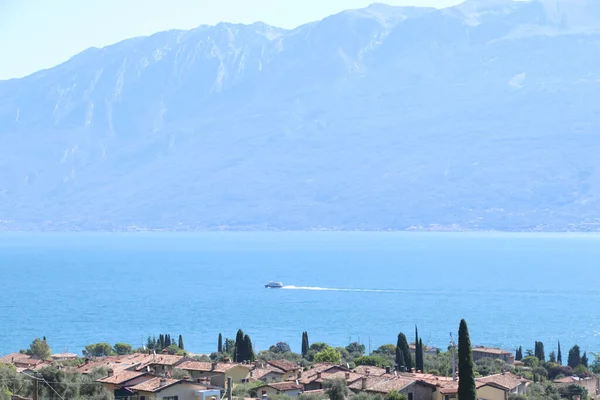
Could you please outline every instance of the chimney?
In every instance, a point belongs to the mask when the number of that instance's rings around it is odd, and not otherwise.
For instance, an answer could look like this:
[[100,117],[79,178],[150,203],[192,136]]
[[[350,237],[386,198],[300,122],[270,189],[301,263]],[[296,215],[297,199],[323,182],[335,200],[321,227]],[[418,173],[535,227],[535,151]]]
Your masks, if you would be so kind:
[[348,380],[350,379],[350,372],[345,372],[345,379]]
[[113,369],[109,369],[108,372],[108,377],[112,377],[114,374],[114,373]]
[[322,378],[322,374],[321,371],[318,371],[317,374],[317,379],[321,379]]
[[361,379],[361,388],[362,390],[366,390],[367,388],[367,377],[365,376],[364,375]]
[[387,366],[385,367],[386,373],[386,374],[390,374],[391,372],[391,370],[389,366]]
[[211,365],[211,371],[214,371],[217,367],[217,362],[213,362]]
[[166,385],[167,384],[167,380],[165,378],[161,378],[160,380],[160,384],[159,387],[162,387]]
[[252,370],[251,369],[249,374],[250,378],[254,377],[253,376],[254,371]]

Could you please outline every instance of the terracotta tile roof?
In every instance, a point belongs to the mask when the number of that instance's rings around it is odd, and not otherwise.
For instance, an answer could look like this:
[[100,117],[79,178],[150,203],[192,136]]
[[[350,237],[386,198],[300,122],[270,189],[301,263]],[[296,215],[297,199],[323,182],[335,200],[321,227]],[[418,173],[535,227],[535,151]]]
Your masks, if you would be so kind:
[[270,387],[277,390],[282,392],[294,390],[302,390],[304,386],[291,381],[288,381],[284,382],[272,383],[261,386],[262,387]]
[[299,366],[296,364],[287,360],[272,360],[267,362],[268,364],[285,372],[290,372],[299,369]]
[[[262,378],[270,373],[272,373],[283,376],[284,372],[283,371],[278,369],[262,368],[256,368],[252,370],[252,378],[258,379]],[[292,379],[296,379],[295,377]]]
[[153,392],[157,392],[175,384],[182,382],[182,380],[157,377],[155,377],[138,384],[134,386],[129,387],[130,390],[134,391]]
[[250,370],[248,366],[240,364],[230,363],[219,363],[203,362],[192,360],[187,360],[174,365],[177,367],[175,368],[191,371],[207,372],[224,373],[228,371],[232,368],[238,366],[244,367]]
[[473,349],[472,347],[472,352],[478,352],[490,354],[501,355],[512,355],[512,353],[499,349],[495,348],[479,347],[474,347]]
[[338,371],[331,373],[325,372],[321,373],[321,378],[315,377],[317,378],[312,381],[321,383],[327,380],[340,379],[344,379],[347,383],[351,383],[361,379],[363,375],[351,372]]
[[349,388],[360,391],[363,390],[370,392],[381,393],[388,393],[394,390],[400,391],[416,383],[416,379],[408,377],[387,375],[385,376],[372,376],[366,377],[366,389],[363,389],[363,382],[361,378],[349,385]]
[[0,363],[3,363],[16,365],[29,366],[29,365],[33,366],[45,362],[42,360],[36,356],[31,356],[26,354],[18,353],[12,353],[0,358]]
[[368,366],[360,365],[362,366],[357,366],[353,371],[359,374],[366,375],[381,376],[386,374],[386,372],[385,368],[376,367],[372,366]]
[[116,374],[97,380],[98,382],[107,383],[118,385],[147,374],[146,372],[134,371],[125,370]]
[[478,382],[486,383],[486,384],[490,383],[501,387],[507,390],[512,390],[524,383],[529,382],[511,373],[505,373],[503,374],[499,374],[478,378],[475,380]]
[[136,369],[140,370],[149,366],[156,365],[169,366],[173,366],[181,361],[185,358],[183,356],[164,354],[158,354],[156,355],[147,355],[141,362],[141,364]]

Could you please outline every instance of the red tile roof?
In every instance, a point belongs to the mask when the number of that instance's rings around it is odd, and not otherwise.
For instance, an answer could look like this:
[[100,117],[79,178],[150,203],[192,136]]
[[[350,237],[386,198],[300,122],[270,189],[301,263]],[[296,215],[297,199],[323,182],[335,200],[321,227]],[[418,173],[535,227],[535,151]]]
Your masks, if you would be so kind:
[[299,367],[298,365],[294,363],[287,360],[272,360],[267,362],[268,364],[277,368],[285,372],[289,372],[297,370]]
[[257,388],[259,389],[262,387],[270,387],[277,390],[281,392],[296,390],[301,390],[303,389],[303,385],[297,384],[295,382],[287,381],[286,382],[282,382],[266,384]]
[[128,388],[133,391],[154,392],[158,392],[168,387],[178,383],[182,382],[182,380],[157,377],[155,377],[138,384],[134,386]]
[[176,368],[191,371],[207,372],[224,373],[237,366],[246,368],[250,371],[250,367],[245,365],[232,363],[219,363],[203,362],[192,360],[186,360],[175,365]]
[[[401,391],[417,382],[417,380],[412,378],[392,375],[386,375],[384,376],[370,376],[356,381],[349,385],[349,388],[356,390],[361,390],[378,393],[388,393],[394,390]],[[366,379],[366,389],[363,389],[363,379]]]
[[474,347],[473,349],[472,347],[472,352],[479,352],[488,354],[501,355],[512,355],[512,353],[499,349],[495,348],[479,347]]
[[475,380],[478,382],[497,385],[506,390],[512,390],[516,388],[520,385],[529,381],[511,373],[502,373],[504,374],[499,374],[478,378]]
[[114,384],[119,385],[128,381],[142,376],[147,374],[146,372],[132,371],[126,370],[110,376],[97,380],[98,382]]

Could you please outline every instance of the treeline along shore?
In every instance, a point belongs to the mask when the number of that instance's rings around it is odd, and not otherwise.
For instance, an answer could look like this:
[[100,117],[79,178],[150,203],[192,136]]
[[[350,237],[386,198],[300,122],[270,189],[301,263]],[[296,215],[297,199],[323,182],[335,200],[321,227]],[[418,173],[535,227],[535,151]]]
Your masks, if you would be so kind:
[[268,398],[283,400],[296,397],[302,400],[402,400],[462,400],[579,399],[596,398],[600,392],[600,356],[591,353],[593,360],[575,344],[564,351],[559,341],[551,349],[537,340],[530,348],[521,346],[513,351],[471,345],[467,324],[463,319],[460,324],[456,344],[453,340],[446,349],[440,349],[424,344],[417,327],[410,334],[398,333],[394,343],[385,344],[369,352],[363,343],[354,342],[345,347],[334,347],[322,342],[311,342],[307,331],[299,335],[301,353],[292,352],[289,343],[279,342],[261,351],[256,351],[248,334],[239,329],[233,340],[219,333],[215,338],[215,351],[210,354],[196,354],[186,349],[183,336],[166,333],[148,337],[145,346],[136,348],[126,343],[96,343],[85,346],[81,354],[52,353],[50,340],[45,337],[34,339],[29,348],[12,354],[0,355],[0,399],[112,399],[145,400],[154,399],[185,400],[228,397],[241,399]]

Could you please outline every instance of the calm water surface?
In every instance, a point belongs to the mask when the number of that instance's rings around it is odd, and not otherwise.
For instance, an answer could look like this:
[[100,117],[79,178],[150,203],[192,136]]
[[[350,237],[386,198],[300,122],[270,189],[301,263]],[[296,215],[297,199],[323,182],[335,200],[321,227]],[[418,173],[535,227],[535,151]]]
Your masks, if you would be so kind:
[[[341,346],[357,339],[368,345],[369,337],[373,349],[382,344],[394,343],[399,330],[411,334],[417,323],[424,341],[439,347],[447,347],[450,331],[456,332],[460,318],[467,318],[473,343],[512,349],[519,345],[532,349],[535,340],[545,341],[548,352],[560,338],[563,348],[577,343],[586,351],[600,351],[600,291],[595,284],[600,256],[600,236],[589,235],[386,233],[302,233],[86,234],[0,234],[0,355],[27,347],[32,338],[46,336],[54,351],[80,352],[87,343],[126,341],[138,347],[150,333],[183,334],[187,348],[195,352],[215,352],[218,333],[233,338],[238,327],[249,333],[259,350],[279,341],[287,341],[298,352],[303,329],[308,331],[311,342],[322,341]],[[281,290],[264,289],[263,284],[270,280],[282,281],[287,287]]]

